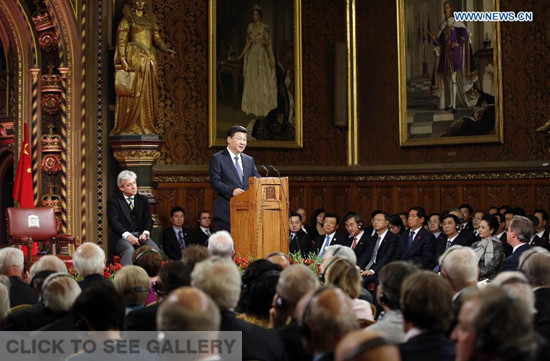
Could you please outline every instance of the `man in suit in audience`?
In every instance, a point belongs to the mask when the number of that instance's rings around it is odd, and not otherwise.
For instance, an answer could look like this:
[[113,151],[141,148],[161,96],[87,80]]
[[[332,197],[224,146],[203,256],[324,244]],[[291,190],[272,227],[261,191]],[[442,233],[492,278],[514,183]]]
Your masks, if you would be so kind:
[[452,300],[453,292],[448,282],[432,272],[422,271],[413,274],[406,278],[403,284],[400,304],[403,315],[403,328],[405,332],[405,342],[400,345],[401,356],[403,361],[429,360],[454,361],[456,353],[454,344],[444,334],[449,328],[452,316]]
[[307,233],[311,238],[313,238],[316,231],[314,227],[310,225],[306,224],[307,216],[305,209],[300,207],[301,208],[296,209],[296,213],[300,215],[302,220],[302,228],[306,234]]
[[[312,355],[304,349],[304,345],[301,341],[301,332],[298,324],[297,305],[301,298],[307,293],[316,289],[319,285],[319,281],[313,272],[306,266],[302,264],[298,264],[283,270],[280,275],[277,283],[275,300],[270,311],[270,329],[276,329],[285,344],[288,356],[290,361],[305,361],[312,360]],[[289,317],[291,321],[287,323]]]
[[308,292],[299,302],[297,308],[297,313],[299,318],[299,322],[304,332],[302,332],[302,340],[306,350],[311,353],[316,361],[326,361],[334,359],[334,350],[341,339],[350,332],[358,328],[357,318],[353,310],[351,299],[343,291],[336,287],[332,286],[323,286],[313,291]]
[[158,301],[146,307],[133,310],[126,315],[126,327],[128,331],[156,331],[156,319],[159,306],[168,295],[177,288],[189,285],[190,274],[192,271],[182,262],[169,262],[160,268],[158,278],[154,287],[154,290],[157,296]]
[[463,203],[465,204],[462,204],[458,207],[464,216],[462,225],[461,226],[461,230],[467,230],[471,232],[475,231],[474,230],[472,220],[473,212],[473,208],[467,203]]
[[442,224],[442,228],[444,236],[440,239],[437,239],[435,244],[436,250],[436,259],[443,254],[445,250],[454,245],[468,246],[468,242],[464,237],[464,233],[460,232],[460,220],[454,214],[450,214],[443,218]]
[[193,234],[192,238],[194,243],[204,246],[207,246],[209,238],[213,232],[210,227],[211,225],[211,218],[210,213],[206,210],[200,210],[198,216],[198,227]]
[[426,216],[425,210],[421,207],[416,206],[409,209],[408,220],[409,232],[405,232],[401,233],[396,251],[392,260],[401,260],[411,262],[425,269],[432,269],[435,265],[435,240],[433,234],[422,227]]
[[355,254],[357,259],[359,259],[361,254],[363,253],[367,246],[370,240],[370,236],[364,232],[363,227],[363,220],[359,214],[352,212],[348,212],[344,218],[345,226],[349,236],[348,243],[351,239],[351,247]]
[[534,214],[538,219],[538,226],[535,232],[537,237],[542,240],[540,243],[545,244],[544,248],[550,249],[550,243],[549,231],[546,229],[548,221],[548,214],[545,210],[537,209]]
[[19,248],[8,247],[0,249],[0,273],[8,277],[10,282],[9,291],[10,306],[13,307],[23,304],[35,304],[38,300],[38,296],[26,282],[22,279],[24,267],[24,254]]
[[260,176],[255,166],[253,158],[243,153],[247,144],[247,129],[242,126],[233,126],[227,130],[227,148],[216,153],[212,156],[209,167],[209,175],[211,186],[217,193],[217,197],[215,202],[213,215],[217,231],[225,230],[230,232],[230,211],[229,204],[230,198],[246,191],[249,187],[249,177],[260,177]]
[[348,333],[339,343],[335,351],[335,360],[340,361],[348,360],[365,361],[383,360],[386,361],[401,361],[398,347],[386,338],[388,337],[384,332],[371,330],[370,327],[366,330],[358,330]]
[[495,237],[502,243],[505,256],[507,257],[512,254],[512,247],[508,244],[507,239],[506,228],[506,220],[504,215],[500,213],[496,213],[495,216],[498,220],[499,224],[499,228],[498,229],[495,233]]
[[539,225],[539,218],[534,215],[528,215],[527,217],[533,224],[533,233],[528,243],[532,247],[540,247],[544,248],[549,249],[550,245],[549,243],[542,238],[537,235],[537,229]]
[[327,213],[324,220],[323,227],[325,234],[317,237],[315,241],[315,250],[318,254],[318,258],[322,259],[327,246],[339,244],[350,247],[351,243],[349,239],[347,234],[343,233],[337,232],[339,225],[339,217],[334,213]]
[[520,264],[518,271],[522,272],[527,278],[533,290],[535,301],[535,306],[536,312],[534,319],[535,330],[550,343],[550,252],[544,249],[534,248],[523,253],[520,259]]
[[107,212],[109,224],[112,232],[109,249],[114,251],[109,252],[109,260],[115,251],[121,258],[121,263],[123,266],[132,264],[132,257],[135,250],[143,245],[147,245],[159,250],[157,244],[151,240],[150,235],[153,226],[153,222],[147,197],[138,193],[137,184],[137,176],[133,171],[124,170],[117,176],[117,184],[120,191],[114,196],[109,199],[107,205]]
[[378,273],[382,267],[391,261],[393,257],[398,244],[398,236],[389,231],[389,215],[384,212],[378,212],[373,219],[373,226],[376,232],[376,238],[372,238],[363,254],[358,258],[357,265],[362,271],[363,285],[367,285],[372,282],[376,281]]
[[477,239],[473,232],[473,230],[467,228],[463,228],[462,225],[464,225],[464,214],[460,209],[456,208],[449,212],[449,214],[455,215],[460,221],[461,226],[458,233],[462,233],[462,237],[466,240],[466,246],[471,246]]
[[311,236],[303,230],[302,225],[303,220],[299,214],[291,211],[289,219],[289,227],[290,231],[289,236],[289,253],[300,253],[302,257],[307,258],[308,254],[312,251],[312,243]]
[[284,344],[276,332],[249,323],[236,317],[234,310],[240,298],[241,290],[241,276],[236,265],[229,259],[216,257],[212,257],[195,265],[191,278],[191,285],[200,289],[210,296],[218,306],[221,312],[221,324],[220,331],[242,331],[242,360],[288,360]]
[[170,210],[170,218],[171,226],[167,228],[163,231],[163,249],[165,254],[172,260],[180,261],[186,246],[192,244],[190,235],[183,226],[185,219],[185,212],[183,208],[176,206]]
[[499,270],[499,272],[508,271],[513,271],[517,270],[521,254],[529,249],[530,247],[528,243],[533,232],[533,224],[528,218],[515,215],[510,221],[507,231],[507,242],[513,249],[512,254],[503,261]]

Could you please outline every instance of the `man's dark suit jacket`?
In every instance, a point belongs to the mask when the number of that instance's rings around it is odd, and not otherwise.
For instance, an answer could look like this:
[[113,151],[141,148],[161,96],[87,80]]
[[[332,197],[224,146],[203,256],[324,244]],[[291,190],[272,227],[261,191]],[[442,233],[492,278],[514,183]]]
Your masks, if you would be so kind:
[[78,286],[79,285],[82,291],[83,291],[88,287],[95,282],[103,282],[107,283],[112,284],[112,283],[106,280],[102,274],[93,274],[86,276],[83,280],[79,281],[78,282]]
[[[370,233],[363,231],[363,233],[361,237],[358,241],[354,249],[353,250],[356,256],[357,260],[359,260],[361,256],[365,251],[368,247],[368,246],[371,242],[375,242],[377,238],[375,237],[371,237]],[[348,241],[350,244],[350,248],[353,243],[354,236],[350,235]]]
[[[163,231],[163,250],[166,255],[172,260],[181,260],[182,256],[177,236],[172,226],[170,226]],[[192,238],[189,232],[188,233],[184,227],[182,230],[186,247],[191,244],[193,244]]]
[[540,334],[550,343],[550,288],[544,287],[545,288],[540,288],[534,291],[535,301],[535,308],[537,311],[534,318],[534,322],[535,330]]
[[499,240],[500,240],[503,246],[503,249],[505,257],[507,257],[511,255],[513,251],[513,247],[510,246],[507,241],[507,234],[505,231],[502,236],[501,236]]
[[[371,269],[377,274],[383,266],[391,261],[393,257],[397,247],[398,243],[398,236],[388,230],[386,234],[379,247],[376,259],[376,263],[371,266]],[[367,266],[371,259],[373,254],[377,239],[379,238],[377,233],[369,242],[366,249],[358,260],[357,263],[358,267],[362,270]]]
[[405,343],[399,345],[402,361],[448,361],[454,361],[456,354],[455,346],[443,333],[425,332],[410,339]]
[[210,183],[213,189],[217,191],[218,195],[215,202],[213,214],[214,220],[218,219],[225,223],[230,224],[230,216],[229,201],[233,194],[234,189],[239,188],[244,190],[248,190],[249,186],[248,182],[250,177],[260,177],[260,176],[255,166],[253,158],[241,152],[241,157],[243,169],[244,180],[240,180],[234,162],[227,148],[214,154],[211,159],[209,169],[209,173]]
[[286,360],[288,359],[284,344],[280,337],[275,331],[269,330],[263,328],[246,322],[237,318],[233,312],[228,310],[221,310],[221,324],[220,331],[242,331],[242,339],[243,343],[242,352],[242,360]]
[[[350,247],[353,240],[353,237],[350,242],[350,240],[347,233],[341,233],[337,231],[336,231],[329,245],[329,246],[336,245],[341,245],[345,246]],[[316,237],[315,244],[315,253],[319,253],[324,242],[326,237],[326,235],[321,235]]]
[[[192,233],[191,237],[193,244],[199,244],[197,245],[207,246],[207,244],[209,237],[204,233],[200,227],[199,227]],[[214,233],[211,229],[210,231],[211,234]]]
[[283,342],[286,348],[289,361],[310,361],[314,358],[310,353],[306,351],[302,342],[302,334],[298,325],[297,321],[293,319],[289,324],[278,329],[277,331]]
[[530,243],[531,247],[541,247],[546,249],[550,251],[550,244],[548,240],[549,239],[542,238],[537,235],[535,235],[535,236],[531,242]]
[[529,244],[525,243],[524,244],[520,246],[508,257],[503,261],[499,270],[499,272],[509,271],[513,271],[517,270],[519,264],[519,260],[521,256],[521,254],[530,248]]
[[[435,238],[435,251],[436,249],[435,258],[435,259],[437,263],[439,257],[444,253],[446,249],[446,245],[448,238],[447,234],[442,233],[436,240]],[[464,246],[468,246],[468,241],[465,237],[462,231],[457,236],[453,241],[451,245],[452,246],[457,245]]]
[[151,215],[149,203],[147,197],[138,193],[134,197],[134,208],[137,218],[136,224],[133,223],[130,213],[130,208],[122,192],[118,192],[115,196],[109,198],[107,205],[107,213],[109,225],[111,229],[111,239],[109,243],[109,260],[114,253],[116,242],[121,239],[124,232],[137,232],[140,234],[146,230],[151,232],[153,225],[153,220]]
[[30,285],[25,282],[19,277],[15,276],[9,277],[10,283],[9,295],[10,301],[10,307],[14,307],[18,305],[25,304],[35,304],[38,300],[38,296],[36,292],[34,292]]
[[67,312],[59,313],[55,313],[43,306],[42,303],[37,303],[30,308],[24,309],[8,315],[6,322],[5,329],[13,331],[33,331],[49,324],[54,321],[67,315]]
[[156,323],[157,312],[160,304],[161,303],[157,302],[146,307],[130,311],[126,316],[126,329],[129,331],[157,331]]
[[312,251],[312,241],[311,236],[302,230],[296,233],[289,245],[289,253],[295,253],[300,252],[303,258],[307,258],[308,254]]
[[472,230],[468,229],[464,229],[459,232],[459,233],[464,241],[464,242],[463,246],[471,247],[471,246],[477,239],[476,235],[474,234]]
[[401,260],[411,262],[425,269],[433,269],[436,263],[435,258],[435,239],[433,233],[430,232],[421,227],[419,228],[409,250],[408,245],[409,232],[405,232],[401,233],[399,239],[396,251],[392,260],[395,261]]

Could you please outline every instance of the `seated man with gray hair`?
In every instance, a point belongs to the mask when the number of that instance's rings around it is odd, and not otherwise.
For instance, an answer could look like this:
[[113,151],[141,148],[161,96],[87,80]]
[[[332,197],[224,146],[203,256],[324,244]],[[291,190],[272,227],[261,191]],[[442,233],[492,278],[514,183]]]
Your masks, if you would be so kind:
[[234,243],[230,233],[222,230],[214,233],[210,237],[208,243],[208,250],[212,256],[218,256],[218,257],[231,259],[234,254]]
[[[241,291],[241,276],[235,264],[228,258],[212,257],[195,265],[191,278],[191,285],[200,289],[210,296],[221,310],[221,331],[242,331],[243,346],[242,353],[243,359],[264,360],[287,360],[284,344],[275,332],[248,323],[237,318],[233,311],[239,302]],[[208,242],[211,244],[213,235]]]
[[97,244],[90,242],[86,242],[79,246],[73,255],[73,264],[78,274],[82,279],[78,283],[82,290],[89,286],[93,282],[109,282],[104,279],[105,257],[105,252]]
[[6,330],[17,331],[34,331],[68,315],[69,311],[76,299],[80,295],[81,290],[76,281],[66,271],[52,274],[46,278],[42,286],[41,295],[41,301],[29,308],[11,314],[6,321]]
[[24,254],[20,249],[12,247],[8,247],[0,249],[0,273],[9,277],[10,283],[9,293],[10,297],[10,305],[13,307],[23,304],[35,304],[38,300],[38,296],[26,282],[22,278],[24,267]]
[[136,181],[137,177],[136,173],[128,170],[124,170],[117,176],[117,184],[120,191],[108,200],[107,207],[108,222],[112,232],[109,247],[109,260],[115,252],[121,256],[121,263],[123,266],[132,264],[132,257],[135,249],[143,245],[147,245],[157,249],[159,249],[155,242],[151,240],[150,235],[153,225],[153,221],[150,210],[148,198],[138,193],[138,189]]
[[535,300],[535,305],[536,313],[534,317],[535,326],[535,330],[541,335],[550,343],[550,252],[544,248],[538,247],[534,247],[524,252],[521,256],[518,270],[525,275],[531,287]]

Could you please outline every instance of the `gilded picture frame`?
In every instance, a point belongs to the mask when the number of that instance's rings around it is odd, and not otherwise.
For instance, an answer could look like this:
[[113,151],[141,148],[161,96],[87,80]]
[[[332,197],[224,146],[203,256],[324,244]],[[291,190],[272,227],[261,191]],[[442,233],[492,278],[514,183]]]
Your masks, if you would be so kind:
[[501,33],[499,22],[460,22],[450,15],[457,11],[499,11],[499,0],[492,0],[490,8],[484,8],[485,1],[475,2],[478,6],[474,8],[463,7],[464,1],[418,0],[397,0],[397,27],[399,91],[399,112],[400,146],[414,146],[483,143],[503,143],[503,115]]
[[248,147],[281,148],[299,148],[303,147],[302,96],[302,69],[301,0],[209,0],[209,147],[226,145],[226,132],[229,127],[236,124],[245,126],[248,131]]

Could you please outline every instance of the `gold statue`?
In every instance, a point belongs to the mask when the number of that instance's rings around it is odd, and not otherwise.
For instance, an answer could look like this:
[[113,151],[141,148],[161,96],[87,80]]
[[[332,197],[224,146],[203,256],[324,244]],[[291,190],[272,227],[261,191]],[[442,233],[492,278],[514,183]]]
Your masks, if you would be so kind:
[[167,47],[160,37],[158,25],[154,13],[144,11],[146,0],[131,0],[130,4],[126,4],[123,9],[123,17],[119,24],[117,31],[115,57],[115,87],[117,95],[115,117],[115,125],[110,135],[129,134],[159,134],[155,124],[155,117],[157,113],[158,97],[158,86],[157,63],[154,46],[174,57],[176,52]]

